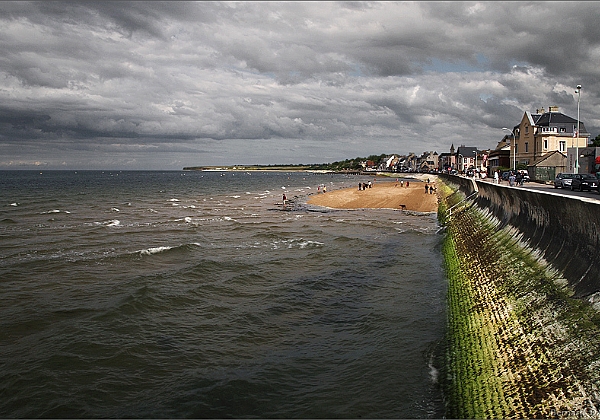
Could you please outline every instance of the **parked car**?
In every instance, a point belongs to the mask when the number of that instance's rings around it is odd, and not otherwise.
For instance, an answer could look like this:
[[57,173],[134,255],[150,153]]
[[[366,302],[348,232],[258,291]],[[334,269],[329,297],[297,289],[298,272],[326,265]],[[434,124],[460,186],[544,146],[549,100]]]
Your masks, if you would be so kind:
[[598,180],[595,175],[591,174],[575,174],[571,182],[570,188],[572,191],[578,189],[579,191],[588,190],[586,191],[596,190],[598,187]]
[[555,177],[554,184],[554,188],[570,188],[572,179],[573,178],[575,174],[569,173],[560,173]]

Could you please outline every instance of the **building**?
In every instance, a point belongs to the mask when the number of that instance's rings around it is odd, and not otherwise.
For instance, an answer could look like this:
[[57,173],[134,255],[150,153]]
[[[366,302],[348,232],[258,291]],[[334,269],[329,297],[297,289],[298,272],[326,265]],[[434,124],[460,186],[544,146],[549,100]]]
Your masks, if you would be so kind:
[[439,169],[438,168],[439,160],[439,156],[437,152],[424,152],[418,160],[419,170],[421,172],[427,172]]
[[497,170],[502,170],[507,169],[512,167],[510,156],[511,145],[512,135],[507,135],[499,142],[494,150],[490,151],[488,162],[488,167],[492,174]]
[[577,120],[561,113],[557,106],[551,106],[547,112],[543,108],[536,110],[535,115],[526,110],[519,125],[515,126],[512,131],[514,135],[514,145],[511,149],[511,161],[515,160],[517,167],[532,167],[545,161],[544,156],[557,151],[566,156],[567,148],[574,147],[586,147],[590,136],[583,123],[579,120],[580,130],[579,136],[577,136]]
[[481,164],[481,157],[479,156],[479,152],[476,147],[468,147],[461,145],[456,152],[456,170],[460,173],[465,173],[469,169],[473,169],[478,166],[476,160]]

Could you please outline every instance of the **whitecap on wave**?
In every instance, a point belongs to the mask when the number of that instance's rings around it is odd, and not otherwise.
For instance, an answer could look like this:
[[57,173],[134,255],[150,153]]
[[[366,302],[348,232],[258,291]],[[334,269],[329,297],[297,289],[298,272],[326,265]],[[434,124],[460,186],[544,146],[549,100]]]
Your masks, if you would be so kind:
[[155,254],[169,250],[173,248],[174,247],[166,246],[161,246],[159,247],[154,247],[143,250],[137,251],[142,255],[150,255]]
[[288,249],[299,248],[299,249],[314,248],[321,248],[324,244],[324,243],[316,241],[301,239],[293,239],[289,240],[275,241],[270,245],[275,249],[278,249],[286,245]]

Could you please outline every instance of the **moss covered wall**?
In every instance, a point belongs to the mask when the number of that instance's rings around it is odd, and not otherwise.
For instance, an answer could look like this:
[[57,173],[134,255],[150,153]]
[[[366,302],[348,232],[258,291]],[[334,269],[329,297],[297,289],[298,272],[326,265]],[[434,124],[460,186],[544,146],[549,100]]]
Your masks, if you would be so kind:
[[[470,206],[460,207],[450,216],[448,209],[468,196],[478,185],[467,183],[456,192],[457,184],[449,182],[439,188],[440,203],[438,217],[446,229],[443,251],[448,282],[448,329],[442,378],[448,418],[527,418],[600,417],[600,314],[583,299],[576,298],[574,290],[557,269],[553,269],[537,250],[525,243],[522,233],[508,223],[511,217],[496,217],[489,194],[482,193],[477,205],[472,201]],[[537,224],[526,218],[533,226],[527,228],[533,238],[544,238],[551,229],[541,229],[544,223]],[[511,209],[501,215],[515,211],[525,204],[514,198],[502,208]],[[548,216],[541,212],[539,220],[547,220]],[[536,211],[525,209],[532,214]]]
[[565,196],[548,191],[532,191],[521,188],[494,184],[489,182],[477,181],[455,176],[443,176],[447,181],[459,185],[461,190],[468,195],[478,188],[478,195],[475,201],[478,206],[491,212],[500,222],[502,226],[510,225],[516,229],[518,233],[530,246],[538,251],[554,267],[559,270],[573,288],[578,297],[586,298],[594,302],[600,302],[600,202],[589,199]]

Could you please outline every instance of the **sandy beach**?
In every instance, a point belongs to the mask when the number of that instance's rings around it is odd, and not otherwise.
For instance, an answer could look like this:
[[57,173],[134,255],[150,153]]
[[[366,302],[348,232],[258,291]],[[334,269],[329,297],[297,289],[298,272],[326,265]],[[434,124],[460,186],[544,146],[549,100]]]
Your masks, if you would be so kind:
[[313,195],[307,200],[307,204],[339,209],[382,208],[399,209],[422,212],[433,212],[437,211],[438,202],[436,193],[430,194],[425,192],[425,185],[435,185],[435,178],[431,177],[432,184],[426,184],[426,182],[411,181],[408,187],[402,187],[400,183],[388,180],[382,181],[375,181],[370,189],[362,190],[358,190],[358,185],[354,188],[349,188]]

